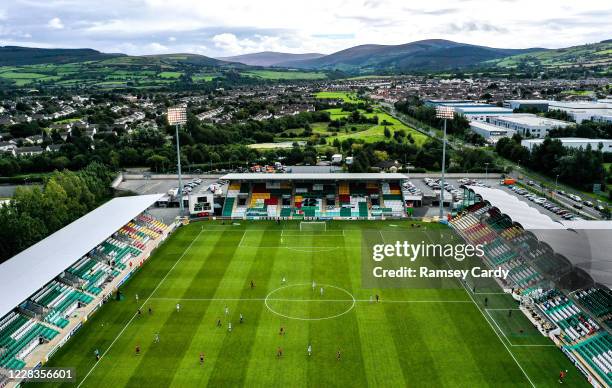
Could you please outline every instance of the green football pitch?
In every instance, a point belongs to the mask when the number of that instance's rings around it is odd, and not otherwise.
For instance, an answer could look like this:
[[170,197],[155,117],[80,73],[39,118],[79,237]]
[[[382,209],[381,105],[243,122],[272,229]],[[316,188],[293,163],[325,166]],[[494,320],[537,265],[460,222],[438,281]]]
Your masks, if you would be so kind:
[[[47,366],[76,368],[76,384],[83,386],[176,387],[219,386],[465,386],[556,386],[559,370],[569,370],[565,386],[588,386],[587,382],[553,343],[539,334],[517,308],[516,302],[493,285],[473,287],[366,289],[361,288],[361,241],[364,230],[378,230],[381,237],[398,235],[412,227],[412,221],[328,222],[324,230],[300,231],[299,222],[242,222],[233,224],[210,221],[195,223],[182,227],[169,238],[134,277],[121,289],[125,296],[123,301],[109,300],[49,362]],[[103,357],[97,363],[93,354],[97,348]],[[371,295],[381,296],[380,303],[370,302]],[[446,228],[436,224],[424,224],[423,228]],[[312,347],[312,355],[306,354],[309,343]],[[202,365],[198,357],[202,352],[205,357]],[[312,280],[318,284],[313,291]]]

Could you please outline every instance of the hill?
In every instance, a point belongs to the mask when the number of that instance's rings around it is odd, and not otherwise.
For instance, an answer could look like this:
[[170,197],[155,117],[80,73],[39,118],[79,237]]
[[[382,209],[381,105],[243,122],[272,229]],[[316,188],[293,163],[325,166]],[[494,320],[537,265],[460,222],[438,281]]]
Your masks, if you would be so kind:
[[242,63],[242,64],[254,66],[275,66],[282,63],[296,61],[316,59],[325,56],[324,54],[314,53],[295,54],[269,51],[262,52],[219,58],[219,60]]
[[32,65],[46,63],[54,63],[59,64],[101,60],[121,56],[125,56],[125,54],[112,54],[102,53],[93,49],[56,49],[34,48],[14,46],[5,46],[0,48],[0,66],[11,66]]
[[612,40],[606,40],[599,43],[581,45],[565,48],[525,53],[504,58],[500,60],[494,60],[489,63],[501,68],[534,67],[539,67],[544,69],[582,68],[588,68],[601,67],[603,70],[612,68]]
[[418,41],[399,45],[362,45],[353,47],[316,59],[283,62],[276,65],[280,66],[316,69],[336,69],[344,71],[357,71],[361,72],[390,71],[440,70],[472,66],[481,62],[534,51],[543,49],[504,49],[473,45],[438,39]]
[[[0,66],[0,87],[48,87],[79,88],[92,87],[106,89],[129,87],[147,88],[152,87],[167,87],[175,85],[179,82],[183,84],[207,82],[221,76],[224,71],[241,70],[248,67],[242,64],[227,62],[196,54],[174,54],[135,56],[100,54],[100,56],[93,55],[89,56],[39,56],[36,63],[6,66]],[[26,61],[35,62],[33,57]],[[23,56],[21,62],[25,61],[27,56]],[[89,51],[97,53],[94,49]]]

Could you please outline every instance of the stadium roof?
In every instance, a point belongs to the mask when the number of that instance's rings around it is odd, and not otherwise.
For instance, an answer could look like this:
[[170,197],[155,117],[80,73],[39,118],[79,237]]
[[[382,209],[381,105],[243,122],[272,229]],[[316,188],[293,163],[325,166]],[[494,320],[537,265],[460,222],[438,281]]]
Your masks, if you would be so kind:
[[595,282],[612,288],[612,256],[608,253],[612,251],[612,240],[609,233],[612,229],[612,221],[596,221],[584,220],[555,222],[549,217],[542,214],[536,209],[503,190],[474,186],[466,186],[523,227],[534,234],[538,240],[547,244],[557,253],[569,260],[573,266],[581,269],[588,273]]
[[406,175],[398,173],[232,173],[221,177],[221,179],[230,180],[254,180],[258,181],[265,180],[309,180],[318,181],[357,180],[398,180],[407,179]]
[[551,219],[551,218],[541,213],[535,208],[530,206],[525,202],[520,200],[515,196],[508,193],[502,190],[478,186],[464,186],[479,195],[493,206],[497,207],[501,212],[509,216],[513,221],[518,223],[525,229],[531,230],[538,229],[564,229],[564,225]]
[[13,257],[0,265],[0,317],[5,315],[41,288],[48,283],[135,217],[155,203],[163,195],[159,194],[115,198],[75,221]]

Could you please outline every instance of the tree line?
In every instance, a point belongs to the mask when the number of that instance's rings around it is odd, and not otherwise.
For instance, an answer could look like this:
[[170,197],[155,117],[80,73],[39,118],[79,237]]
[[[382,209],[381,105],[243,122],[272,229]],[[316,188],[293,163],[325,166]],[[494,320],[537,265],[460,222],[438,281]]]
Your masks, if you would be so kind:
[[91,163],[80,171],[74,172],[66,170],[54,173],[46,179],[41,186],[22,186],[18,187],[13,198],[5,205],[0,206],[0,263],[48,236],[92,210],[110,197],[111,193],[110,185],[114,174],[105,166],[99,163]]
[[610,171],[606,171],[604,165],[605,156],[601,149],[593,149],[589,144],[586,148],[572,149],[564,147],[559,139],[547,137],[542,144],[533,146],[531,151],[520,144],[522,139],[518,134],[510,138],[501,138],[496,145],[496,152],[500,155],[540,173],[554,179],[558,176],[560,181],[587,191],[592,191],[594,184],[602,184],[602,191],[612,178]]

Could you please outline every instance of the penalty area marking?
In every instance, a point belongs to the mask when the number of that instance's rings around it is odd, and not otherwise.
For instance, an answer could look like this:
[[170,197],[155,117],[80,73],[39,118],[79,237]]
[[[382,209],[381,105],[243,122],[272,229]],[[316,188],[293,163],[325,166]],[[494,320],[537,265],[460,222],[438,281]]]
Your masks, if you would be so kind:
[[[317,285],[317,287],[332,288],[339,290],[347,294],[352,299],[341,300],[347,302],[352,302],[350,307],[344,311],[340,313],[326,317],[316,318],[308,318],[296,317],[280,313],[269,306],[268,301],[273,300],[270,296],[279,291],[290,287],[311,286],[311,284],[303,283],[298,284],[282,286],[276,289],[271,291],[265,298],[264,303],[267,309],[272,313],[285,318],[289,319],[305,321],[316,321],[332,319],[337,318],[350,312],[355,306],[356,300],[352,294],[345,289],[340,287],[335,286],[326,284]],[[313,300],[319,302],[326,302],[326,300]],[[305,301],[310,301],[308,300],[302,300]]]
[[558,347],[554,344],[515,344],[510,340],[494,318],[488,311],[499,311],[501,310],[506,311],[511,310],[515,310],[522,311],[519,309],[485,309],[484,310],[490,318],[506,340],[510,346],[515,347]]
[[[481,314],[492,330],[496,335],[503,346],[519,368],[529,383],[531,387],[535,388],[535,385],[529,376],[519,362],[508,346],[486,316],[483,311],[477,303],[472,295],[463,282],[456,280],[460,283],[464,290],[471,300],[476,308]],[[425,233],[431,243],[435,243],[434,242],[427,232]],[[452,268],[445,259],[444,261],[451,270]],[[503,332],[501,334],[505,336]]]

